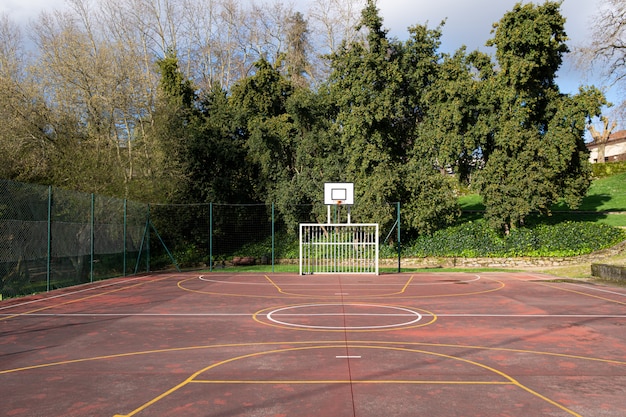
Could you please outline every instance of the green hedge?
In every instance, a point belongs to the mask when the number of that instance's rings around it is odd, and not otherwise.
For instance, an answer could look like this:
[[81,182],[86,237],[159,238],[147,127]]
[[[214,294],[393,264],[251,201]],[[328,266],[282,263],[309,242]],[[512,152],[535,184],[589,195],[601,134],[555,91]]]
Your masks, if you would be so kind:
[[438,231],[431,236],[421,236],[403,249],[403,257],[414,257],[438,256],[447,257],[490,257],[543,256],[573,256],[585,254],[612,246],[626,239],[626,231],[621,229],[602,224],[585,222],[577,222],[569,221],[552,225],[540,224],[532,227],[515,229],[507,236],[502,237],[488,226],[483,220],[463,224]]
[[[469,221],[462,224],[435,232],[432,236],[422,236],[411,242],[403,244],[401,257],[424,257],[428,256],[447,257],[474,257],[573,256],[586,254],[612,246],[626,239],[626,230],[594,222],[565,221],[555,224],[541,224],[512,230],[510,234],[504,237],[488,227],[487,223],[482,220]],[[299,247],[297,237],[286,234],[277,233],[274,250],[277,259],[297,259],[299,255]],[[267,240],[246,246],[235,252],[232,256],[250,256],[260,258],[272,254],[271,238]],[[395,245],[383,245],[380,248],[380,258],[395,258],[397,254]]]
[[620,161],[618,162],[596,163],[592,165],[593,174],[594,178],[602,178],[621,173],[626,172],[626,161]]

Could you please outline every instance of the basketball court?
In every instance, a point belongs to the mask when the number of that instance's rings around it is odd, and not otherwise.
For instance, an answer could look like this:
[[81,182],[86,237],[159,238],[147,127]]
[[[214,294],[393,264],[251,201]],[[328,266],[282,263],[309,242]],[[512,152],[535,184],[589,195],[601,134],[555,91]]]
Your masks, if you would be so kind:
[[121,278],[0,302],[0,409],[5,416],[212,416],[322,416],[345,417],[416,416],[442,417],[459,416],[626,416],[626,289],[594,283],[559,281],[550,276],[530,273],[429,273],[376,275],[338,274],[319,275],[219,273],[194,272]]

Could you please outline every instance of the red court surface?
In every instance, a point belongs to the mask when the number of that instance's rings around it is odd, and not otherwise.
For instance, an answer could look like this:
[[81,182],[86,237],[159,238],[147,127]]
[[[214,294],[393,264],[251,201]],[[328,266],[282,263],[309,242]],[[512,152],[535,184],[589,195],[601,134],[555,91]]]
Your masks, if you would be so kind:
[[626,288],[594,283],[560,281],[538,273],[427,273],[380,275],[328,275],[181,273],[115,279],[24,298],[0,301],[0,411],[2,416],[103,416],[107,417],[154,416],[264,416],[366,417],[537,416],[626,416]]

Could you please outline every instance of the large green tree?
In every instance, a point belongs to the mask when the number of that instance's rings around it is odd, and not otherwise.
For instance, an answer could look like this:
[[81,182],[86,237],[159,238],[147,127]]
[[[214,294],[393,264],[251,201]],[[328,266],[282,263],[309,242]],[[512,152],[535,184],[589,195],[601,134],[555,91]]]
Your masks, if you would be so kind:
[[337,140],[330,132],[334,107],[330,104],[329,96],[324,88],[316,92],[306,88],[294,86],[293,80],[282,74],[265,60],[257,62],[257,70],[255,74],[234,86],[229,100],[233,113],[238,115],[236,133],[243,139],[248,172],[252,173],[251,194],[256,200],[275,204],[281,216],[288,226],[293,226],[303,221],[309,221],[322,216],[316,204],[322,201],[324,181],[334,177],[340,171],[339,160],[341,154],[338,150]]
[[[394,208],[390,203],[401,200],[406,209],[404,217],[410,226],[420,232],[429,232],[454,218],[456,203],[449,185],[434,167],[432,153],[419,151],[416,144],[419,140],[417,127],[423,122],[428,104],[424,99],[424,94],[431,86],[437,71],[439,57],[437,53],[441,31],[418,26],[410,28],[411,38],[405,43],[388,37],[375,2],[370,0],[363,11],[360,27],[365,33],[364,40],[346,44],[331,57],[333,71],[330,78],[331,97],[338,109],[333,132],[339,139],[344,161],[340,177],[328,179],[355,182],[355,212],[359,220],[375,221],[384,224],[395,218]],[[437,205],[441,211],[425,209]]]
[[598,90],[591,88],[572,96],[561,94],[555,81],[556,74],[562,63],[563,56],[568,50],[566,45],[565,20],[560,13],[560,3],[548,1],[542,5],[518,4],[494,26],[495,35],[487,44],[496,47],[497,73],[483,82],[481,97],[486,108],[491,108],[493,117],[480,119],[476,130],[484,132],[479,143],[485,164],[479,175],[477,184],[486,206],[486,216],[494,227],[507,231],[524,223],[525,218],[533,211],[549,215],[551,206],[563,197],[571,207],[577,207],[590,185],[590,171],[583,139],[586,119],[598,114],[605,99]]

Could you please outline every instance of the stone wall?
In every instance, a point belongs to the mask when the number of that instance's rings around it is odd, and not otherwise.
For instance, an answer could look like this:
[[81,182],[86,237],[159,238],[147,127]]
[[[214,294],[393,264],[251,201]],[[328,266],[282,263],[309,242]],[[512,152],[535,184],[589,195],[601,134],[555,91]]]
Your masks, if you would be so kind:
[[599,278],[610,280],[622,281],[626,281],[626,266],[622,266],[601,264],[592,264],[591,267],[592,275]]
[[[586,255],[567,257],[528,257],[494,258],[433,257],[417,258],[401,258],[401,266],[405,268],[509,268],[516,269],[543,267],[554,267],[596,263],[613,256],[623,253],[626,249],[626,241],[614,247]],[[380,259],[380,266],[390,267],[391,266],[397,266],[397,259]]]

